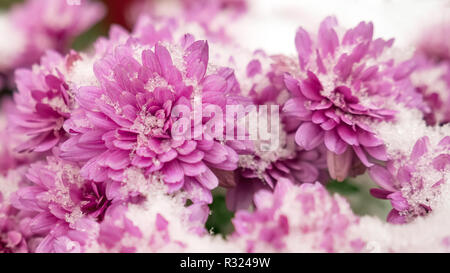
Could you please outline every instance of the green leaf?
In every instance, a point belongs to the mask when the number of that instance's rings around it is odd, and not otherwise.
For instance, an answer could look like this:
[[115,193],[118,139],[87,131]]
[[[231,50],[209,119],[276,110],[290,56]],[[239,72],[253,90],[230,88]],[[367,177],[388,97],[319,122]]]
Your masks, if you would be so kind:
[[326,186],[327,190],[332,194],[336,193],[346,198],[350,205],[354,213],[361,216],[368,215],[376,216],[384,220],[389,211],[391,207],[389,201],[375,198],[370,193],[371,188],[378,187],[371,180],[367,180],[363,182],[359,181],[359,182],[347,179],[342,182],[339,182],[334,180],[329,182]]
[[11,5],[19,3],[25,1],[23,0],[1,0],[0,3],[0,9],[7,9],[11,7]]
[[86,49],[91,45],[101,36],[107,36],[108,32],[108,27],[104,21],[101,21],[88,30],[77,37],[73,42],[71,48],[72,48],[77,51],[81,51]]
[[349,180],[344,180],[343,182],[339,182],[335,180],[333,180],[326,185],[327,190],[332,193],[337,193],[345,196],[346,195],[355,194],[359,192],[360,192],[360,190],[357,186],[350,183]]
[[214,193],[213,203],[209,205],[211,211],[211,215],[209,217],[206,223],[206,228],[213,234],[219,234],[224,237],[229,234],[233,232],[234,229],[231,220],[234,216],[234,212],[228,210],[226,206],[225,195],[221,193]]

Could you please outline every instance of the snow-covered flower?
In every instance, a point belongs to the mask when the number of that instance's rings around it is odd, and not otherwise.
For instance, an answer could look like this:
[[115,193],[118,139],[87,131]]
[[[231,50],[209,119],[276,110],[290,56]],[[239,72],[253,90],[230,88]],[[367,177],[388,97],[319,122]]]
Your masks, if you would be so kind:
[[422,57],[422,56],[416,57],[417,66],[411,75],[411,80],[417,90],[422,96],[430,111],[424,113],[428,125],[444,124],[450,122],[450,61],[443,61],[437,64]]
[[184,193],[178,193],[171,195],[167,195],[164,183],[152,181],[140,175],[136,179],[141,185],[146,184],[145,189],[141,191],[144,198],[141,202],[119,203],[113,204],[106,213],[104,221],[100,224],[100,228],[96,246],[88,251],[103,252],[174,252],[205,251],[236,251],[237,247],[227,243],[221,238],[214,238],[206,231],[205,223],[209,213],[207,204],[193,204],[186,206],[186,197]]
[[[107,252],[181,252],[187,247],[185,242],[187,237],[191,236],[195,238],[197,234],[190,234],[188,229],[183,230],[185,233],[181,239],[179,234],[171,234],[170,229],[172,225],[178,225],[185,228],[187,226],[178,224],[183,223],[185,219],[178,219],[171,223],[163,216],[165,212],[161,211],[153,215],[153,210],[162,209],[157,207],[153,208],[134,206],[129,207],[123,206],[114,206],[109,210],[104,222],[100,226],[100,230],[98,238],[98,243],[101,250]],[[175,209],[169,212],[174,213]],[[181,214],[176,216],[182,217]],[[178,208],[181,210],[182,206]]]
[[[123,44],[117,45],[111,53],[98,60],[93,67],[99,86],[82,86],[78,88],[76,99],[80,107],[65,124],[66,131],[72,135],[62,146],[62,157],[68,160],[83,163],[81,173],[85,178],[96,181],[104,181],[109,178],[119,181],[124,180],[124,172],[127,168],[136,167],[144,170],[145,175],[156,174],[169,186],[170,193],[183,188],[190,191],[198,191],[197,199],[206,202],[211,202],[211,195],[209,191],[218,185],[218,181],[210,167],[233,171],[237,166],[237,153],[226,144],[214,138],[195,137],[194,132],[191,137],[179,138],[172,136],[173,127],[182,116],[172,115],[172,110],[179,106],[189,110],[187,118],[195,111],[194,106],[198,101],[203,109],[208,105],[214,105],[223,109],[228,101],[236,96],[231,79],[234,75],[230,69],[222,68],[211,68],[208,64],[208,43],[204,41],[195,41],[191,35],[186,35],[179,44],[166,44],[159,42],[155,44],[142,44],[139,40],[132,37]],[[189,121],[188,128],[180,128],[186,132],[191,132],[191,127],[195,125]],[[209,120],[203,118],[202,125]]]
[[28,229],[28,223],[31,215],[29,213],[18,210],[11,205],[10,200],[11,195],[18,189],[23,181],[23,176],[26,168],[19,168],[21,169],[7,171],[7,174],[0,176],[0,253],[10,253],[27,252],[31,251],[31,245],[33,244],[30,240],[30,233]]
[[235,175],[235,186],[228,189],[227,194],[227,204],[229,208],[234,210],[238,209],[247,208],[251,203],[255,192],[261,189],[274,189],[277,181],[288,179],[296,183],[313,183],[317,181],[327,182],[329,178],[326,173],[326,149],[322,146],[313,150],[307,151],[295,145],[294,135],[286,135],[280,136],[284,141],[280,143],[280,147],[274,151],[265,151],[261,150],[257,147],[246,154],[239,155],[239,167]]
[[358,224],[358,218],[351,211],[347,202],[339,196],[332,197],[320,183],[307,183],[300,185],[294,185],[289,180],[279,181],[273,192],[265,190],[260,191],[255,194],[254,200],[256,207],[254,212],[242,210],[237,212],[233,222],[235,231],[230,240],[239,243],[243,243],[247,252],[334,252],[361,251],[365,244],[360,238],[354,237],[351,231],[352,226]]
[[79,169],[76,165],[65,162],[55,157],[48,157],[46,162],[38,162],[31,165],[26,176],[32,185],[20,187],[12,197],[12,205],[18,210],[35,213],[29,224],[33,236],[43,238],[36,248],[35,252],[81,252],[87,246],[97,230],[97,223],[103,220],[106,210],[112,203],[106,192],[106,184],[85,180],[80,176]]
[[445,137],[440,141],[436,147],[432,146],[428,137],[426,136],[419,139],[414,146],[410,155],[404,156],[396,160],[388,162],[387,167],[376,165],[369,169],[369,175],[382,189],[375,188],[371,190],[371,194],[378,198],[390,200],[393,207],[388,216],[387,220],[392,223],[405,223],[409,222],[416,217],[425,215],[431,211],[438,198],[440,191],[440,185],[445,183],[450,165],[450,137]]
[[336,179],[343,180],[347,174],[336,175],[334,165],[339,162],[340,168],[349,170],[355,155],[367,167],[373,166],[369,157],[383,161],[387,160],[384,144],[374,133],[370,123],[394,119],[395,113],[395,103],[401,103],[411,107],[423,107],[421,96],[417,94],[408,77],[414,65],[408,60],[398,64],[389,53],[394,40],[373,39],[373,23],[360,22],[355,28],[347,30],[342,36],[337,33],[337,20],[333,17],[328,17],[321,24],[315,41],[304,28],[299,28],[296,35],[295,42],[298,53],[299,68],[296,70],[291,68],[285,76],[285,83],[293,97],[286,102],[283,108],[285,115],[301,122],[295,135],[296,143],[308,151],[324,143],[328,150],[327,159],[331,176]]
[[[450,22],[447,20],[442,20],[442,22],[435,24],[425,28],[418,42],[417,46],[419,52],[425,55],[430,59],[434,61],[444,61],[442,60],[450,61],[450,42],[446,35],[450,32]],[[448,19],[445,15],[444,17]]]
[[[227,206],[233,210],[247,208],[251,203],[255,192],[262,188],[273,189],[279,179],[289,179],[294,182],[301,183],[312,183],[318,181],[325,182],[329,179],[324,171],[326,167],[326,151],[323,145],[313,150],[308,151],[296,145],[294,139],[296,124],[289,124],[287,119],[280,118],[276,119],[270,109],[267,114],[256,107],[256,116],[259,124],[264,123],[271,124],[268,128],[268,136],[262,139],[259,131],[260,138],[245,142],[245,148],[237,149],[239,156],[238,168],[232,178],[230,174],[221,176],[221,185],[227,187]],[[231,55],[230,62],[235,69],[241,93],[251,99],[252,105],[265,106],[269,108],[276,107],[276,112],[280,115],[279,110],[281,106],[288,98],[289,94],[283,81],[283,69],[279,69],[280,64],[277,56],[268,56],[263,50],[258,50],[250,54],[245,54],[245,50],[241,49],[243,51],[242,56],[239,60]],[[251,134],[250,123],[255,121],[248,121],[243,119],[239,126],[245,127],[249,135]],[[255,112],[249,112],[246,117],[254,116]],[[274,122],[272,119],[278,120]]]
[[55,146],[64,138],[65,134],[63,127],[64,121],[69,118],[74,107],[73,96],[70,91],[64,75],[71,65],[71,60],[78,55],[73,52],[66,57],[64,57],[53,51],[49,51],[41,58],[41,64],[33,66],[31,69],[18,69],[15,73],[17,87],[18,91],[14,95],[14,100],[16,105],[16,109],[9,112],[12,133],[19,136],[22,135],[28,136],[16,149],[20,152],[44,152],[49,150]]

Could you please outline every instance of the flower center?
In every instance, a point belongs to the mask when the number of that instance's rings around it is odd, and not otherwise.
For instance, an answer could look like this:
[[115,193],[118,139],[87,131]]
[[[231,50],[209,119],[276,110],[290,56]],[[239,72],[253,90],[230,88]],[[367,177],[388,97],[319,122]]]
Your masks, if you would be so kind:
[[84,214],[93,216],[99,221],[103,220],[106,210],[109,206],[111,204],[111,200],[108,200],[106,196],[105,187],[102,187],[102,185],[98,185],[94,182],[92,182],[87,184],[82,190],[82,194],[83,198],[82,200],[84,204],[81,208],[81,210]]
[[137,130],[141,135],[157,137],[159,136],[163,136],[166,134],[165,129],[166,120],[166,116],[163,109],[159,109],[153,114],[149,112],[144,108],[139,114],[134,123],[132,129]]

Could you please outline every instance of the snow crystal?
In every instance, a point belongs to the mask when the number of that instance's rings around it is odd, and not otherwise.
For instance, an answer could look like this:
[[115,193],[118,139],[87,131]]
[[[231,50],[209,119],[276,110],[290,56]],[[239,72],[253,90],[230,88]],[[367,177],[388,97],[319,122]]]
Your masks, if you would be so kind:
[[17,191],[19,187],[19,183],[22,181],[23,175],[23,168],[18,168],[20,169],[11,170],[4,176],[0,176],[0,192],[3,198],[3,200],[9,200],[10,196]]
[[450,135],[450,125],[433,127],[427,126],[423,118],[423,114],[419,110],[409,109],[397,104],[396,108],[397,112],[395,121],[384,121],[379,123],[375,122],[371,126],[375,130],[378,137],[383,140],[386,146],[388,154],[393,158],[397,158],[403,155],[409,155],[418,139],[424,136],[428,136],[430,140],[431,145],[434,146],[444,137]]
[[94,73],[93,68],[95,63],[99,58],[94,56],[89,56],[83,53],[80,53],[81,59],[74,62],[72,67],[68,73],[66,79],[69,84],[74,87],[81,86],[98,86],[100,85]]
[[[358,226],[353,229],[354,233],[366,241],[371,243],[373,247],[372,252],[448,252],[450,249],[443,243],[444,239],[450,237],[450,231],[448,228],[450,224],[450,202],[448,198],[442,198],[430,214],[425,217],[416,218],[413,222],[403,225],[398,225],[390,224],[376,218],[368,216],[362,217]],[[448,197],[450,193],[450,179],[447,177],[446,185],[441,188],[441,196]]]

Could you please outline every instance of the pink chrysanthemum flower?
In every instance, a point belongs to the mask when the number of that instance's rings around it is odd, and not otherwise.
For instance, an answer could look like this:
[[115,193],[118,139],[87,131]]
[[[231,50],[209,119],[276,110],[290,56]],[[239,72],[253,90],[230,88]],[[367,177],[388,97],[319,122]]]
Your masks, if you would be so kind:
[[[325,182],[326,180],[323,171],[326,167],[326,154],[323,146],[310,151],[306,151],[295,144],[294,135],[290,126],[281,119],[272,125],[274,117],[272,112],[272,108],[276,110],[279,116],[280,105],[286,101],[289,95],[283,80],[283,73],[278,72],[282,69],[276,69],[277,63],[263,51],[259,50],[250,55],[250,60],[246,66],[241,67],[234,62],[243,62],[239,60],[229,61],[235,66],[239,81],[241,94],[248,96],[254,105],[265,105],[270,109],[266,115],[262,112],[258,114],[258,122],[272,123],[268,129],[269,138],[265,140],[261,139],[243,142],[245,147],[235,147],[239,154],[238,170],[233,174],[219,173],[221,185],[228,188],[227,195],[227,207],[233,210],[247,208],[251,203],[255,192],[263,187],[273,189],[278,179],[287,179],[300,183],[311,183],[319,180]],[[251,130],[244,118],[238,126],[246,127],[246,131]],[[247,118],[254,114],[248,113]]]
[[16,70],[16,83],[18,90],[14,95],[14,100],[16,104],[16,110],[10,112],[11,129],[14,134],[19,135],[26,135],[27,139],[16,148],[20,152],[44,152],[49,150],[55,146],[64,138],[65,134],[63,127],[64,121],[70,117],[74,104],[73,99],[64,75],[73,61],[70,61],[78,55],[74,52],[64,57],[53,51],[49,51],[42,57],[40,66],[35,66],[31,69],[20,69]]
[[[251,97],[253,101],[256,105],[269,104],[282,104],[289,98],[289,94],[284,83],[284,77],[282,69],[278,68],[277,57],[275,56],[268,56],[263,50],[258,50],[253,53],[250,61],[246,64],[244,74],[242,78],[240,78],[241,92]],[[236,65],[236,70],[241,70],[242,68]]]
[[[232,73],[231,69],[208,67],[208,44],[204,41],[194,41],[192,36],[186,35],[180,44],[167,44],[145,45],[132,38],[123,45],[117,46],[112,54],[108,54],[94,65],[94,71],[100,86],[87,86],[78,88],[77,98],[80,108],[65,124],[65,128],[72,136],[62,146],[62,158],[84,163],[81,172],[85,178],[97,181],[104,181],[109,178],[119,181],[125,181],[124,172],[127,168],[134,167],[144,170],[146,175],[158,175],[169,187],[170,193],[183,188],[195,189],[202,193],[197,198],[204,201],[211,202],[210,190],[218,186],[218,180],[209,167],[232,171],[237,167],[238,155],[229,146],[215,139],[205,139],[173,138],[172,133],[172,126],[179,118],[172,115],[172,109],[177,106],[183,106],[193,111],[195,102],[202,101],[201,108],[211,104],[223,108],[229,98],[234,97]],[[191,127],[183,129],[190,131]]]
[[352,212],[345,200],[339,196],[331,197],[324,187],[318,183],[308,183],[297,186],[287,180],[278,182],[274,192],[263,190],[258,192],[255,196],[256,211],[252,212],[238,211],[233,221],[235,232],[230,239],[235,242],[243,242],[247,252],[275,251],[280,252],[334,252],[361,251],[365,244],[360,238],[353,238],[351,232],[352,225],[358,224],[358,219]]
[[12,73],[15,68],[28,66],[39,60],[46,50],[52,49],[61,52],[66,51],[71,41],[77,36],[101,19],[105,12],[102,3],[87,1],[81,1],[79,5],[69,5],[68,1],[54,0],[27,0],[24,4],[20,4],[13,7],[11,11],[7,14],[5,19],[0,14],[0,28],[4,38],[9,40],[0,41],[0,55],[1,59],[6,59],[0,61],[0,72],[8,76]]
[[[227,204],[231,210],[246,208],[252,201],[254,193],[262,188],[274,188],[277,180],[286,179],[300,183],[311,183],[319,180],[325,182],[326,175],[322,172],[326,167],[326,151],[323,145],[311,151],[307,151],[295,145],[293,125],[288,123],[290,119],[282,119],[276,132],[271,130],[272,138],[279,137],[279,145],[274,151],[263,151],[263,147],[269,145],[263,141],[252,141],[250,149],[241,155],[236,177],[236,187],[229,189],[227,193]],[[280,106],[287,100],[289,95],[283,80],[278,56],[269,57],[263,51],[256,51],[253,55],[251,61],[247,64],[245,74],[246,78],[241,80],[241,92],[250,96],[256,105],[273,105]]]
[[[166,190],[163,183],[151,182],[148,186],[142,193],[145,199],[138,203],[118,204],[114,204],[106,213],[104,221],[100,225],[99,234],[97,240],[101,251],[110,252],[176,252],[192,250],[196,248],[202,250],[214,248],[214,246],[206,245],[202,240],[208,241],[208,233],[205,227],[205,223],[209,214],[209,210],[207,204],[193,204],[187,207],[186,204],[184,193],[179,193],[171,195],[166,195]],[[143,180],[140,182],[150,181],[142,176],[136,180]]]
[[[441,61],[443,60],[450,61],[450,42],[448,38],[448,34],[450,31],[450,23],[448,20],[444,20],[438,24],[433,25],[425,29],[422,34],[418,42],[418,51],[424,54],[429,58],[435,61]],[[448,19],[445,15],[444,17]]]
[[25,235],[20,228],[20,221],[16,218],[20,218],[18,210],[10,206],[4,204],[4,198],[0,192],[0,253],[25,253],[29,252],[29,249]]
[[450,62],[444,61],[439,64],[435,64],[422,58],[418,57],[417,63],[418,66],[411,75],[411,79],[418,92],[422,95],[425,102],[427,104],[431,111],[424,113],[427,124],[432,125],[440,124],[441,125],[450,122]]
[[[340,180],[345,179],[352,165],[354,154],[367,167],[372,166],[369,156],[383,161],[387,159],[384,144],[374,133],[370,126],[373,122],[389,120],[395,116],[395,103],[402,103],[411,107],[423,107],[421,98],[415,91],[407,77],[413,69],[413,65],[409,60],[397,65],[388,53],[394,40],[373,39],[373,24],[363,22],[339,36],[336,31],[337,23],[336,18],[328,17],[320,25],[317,40],[313,40],[306,30],[299,28],[295,39],[300,69],[296,71],[291,70],[285,77],[285,83],[293,97],[286,102],[283,109],[286,116],[301,121],[295,136],[297,144],[310,151],[324,142],[328,150],[327,159],[331,177]],[[336,174],[337,169],[346,170],[341,174]]]
[[[12,14],[12,18],[18,27],[26,30],[26,33],[33,42],[34,50],[43,52],[48,49],[54,49],[60,51],[64,51],[68,45],[76,36],[80,34],[102,18],[105,13],[103,5],[97,2],[84,0],[80,0],[80,4],[76,5],[70,5],[69,1],[49,0],[27,0],[24,4],[13,7]],[[40,40],[40,44],[35,42]]]
[[[99,37],[93,44],[94,49],[94,54],[83,54],[82,58],[80,62],[75,62],[75,65],[91,65],[109,54],[113,54],[116,47],[127,43],[131,36],[132,37],[137,40],[128,44],[135,47],[140,47],[144,45],[148,48],[153,46],[159,42],[173,42],[175,38],[180,38],[184,36],[185,32],[179,37],[174,37],[174,33],[180,22],[173,18],[160,18],[157,20],[147,15],[143,15],[138,17],[131,33],[119,25],[112,25],[110,29],[107,37]],[[80,73],[85,77],[88,73],[90,78],[95,75],[92,72],[92,66],[88,70],[90,71],[76,71],[79,70],[84,70],[81,66],[72,72],[76,74]],[[74,77],[73,82],[78,86],[83,86],[84,81],[81,76]]]
[[[126,214],[128,211],[127,207],[121,206],[115,206],[109,211],[104,223],[101,224],[98,240],[99,245],[108,252],[118,252],[122,253],[139,252],[158,252],[165,248],[174,251],[180,251],[185,247],[182,241],[171,241],[170,234],[168,229],[169,223],[161,214],[157,214],[154,221],[154,226],[148,226],[145,230],[134,224],[133,221],[128,218]],[[152,219],[145,219],[149,222],[152,222]]]
[[235,186],[228,189],[227,194],[227,205],[229,209],[235,210],[248,208],[252,202],[254,193],[261,189],[273,189],[278,181],[288,179],[297,183],[312,183],[317,181],[326,182],[328,177],[324,170],[326,170],[326,152],[323,146],[317,148],[311,151],[307,151],[295,145],[294,135],[286,135],[284,131],[283,141],[280,146],[276,151],[268,151],[252,150],[250,154],[240,155],[239,167],[235,175]]
[[392,223],[406,223],[418,216],[422,216],[430,212],[433,206],[437,201],[440,191],[440,185],[445,182],[446,174],[450,168],[450,137],[446,137],[441,140],[436,147],[432,146],[428,137],[423,137],[418,140],[413,148],[411,155],[394,161],[388,162],[387,168],[377,165],[374,166],[369,169],[369,175],[381,188],[372,189],[371,194],[375,197],[390,200],[393,208],[386,219]]
[[30,154],[26,154],[18,152],[13,148],[20,144],[27,138],[22,136],[17,135],[11,136],[11,132],[7,129],[8,123],[8,115],[16,108],[11,98],[3,98],[0,104],[1,109],[0,114],[0,175],[5,175],[11,170],[13,170],[21,166],[34,160],[36,155]]
[[102,221],[107,208],[112,204],[106,193],[106,184],[83,180],[79,173],[79,167],[65,162],[54,157],[47,157],[47,163],[40,162],[32,164],[26,176],[33,185],[20,188],[14,195],[12,199],[13,206],[20,210],[36,213],[30,223],[30,229],[34,236],[43,238],[37,247],[35,252],[65,252],[69,251],[80,252],[88,242],[97,222]]
[[3,200],[2,194],[0,192],[0,253],[25,253],[29,251],[25,236],[18,228],[19,224],[17,223],[16,218],[18,213],[17,210],[10,206],[5,206],[2,204]]
[[[229,39],[226,33],[226,24],[231,20],[235,19],[244,13],[247,9],[247,4],[245,0],[187,0],[165,1],[143,0],[138,0],[131,4],[127,12],[129,24],[134,26],[136,18],[144,16],[150,16],[162,22],[161,18],[176,18],[185,28],[187,24],[189,27],[198,29],[205,33],[209,39],[216,39],[224,41]],[[191,33],[196,35],[199,33]]]
[[13,207],[10,202],[10,198],[21,185],[23,176],[25,169],[20,167],[19,169],[10,171],[4,176],[0,176],[0,253],[9,253],[28,252],[31,250],[28,243],[33,244],[30,240],[30,234],[27,223],[29,222],[31,215],[26,212],[20,211]]

